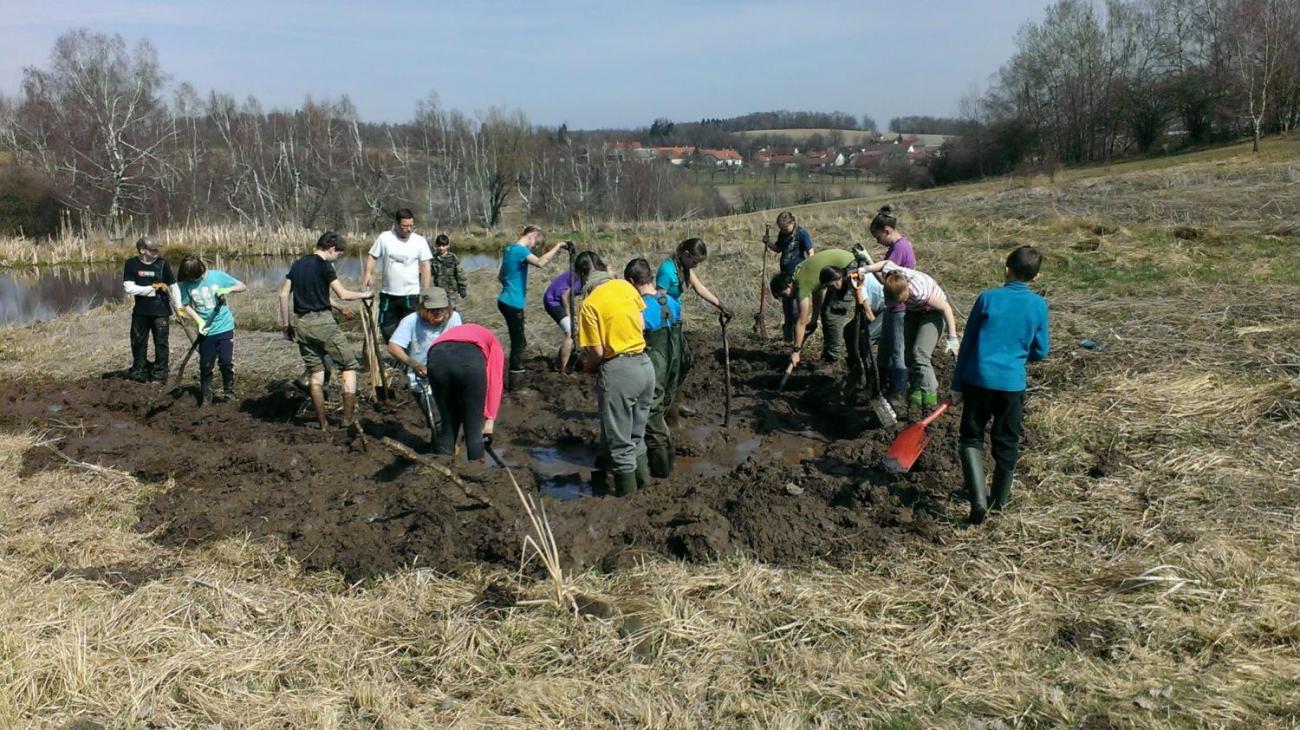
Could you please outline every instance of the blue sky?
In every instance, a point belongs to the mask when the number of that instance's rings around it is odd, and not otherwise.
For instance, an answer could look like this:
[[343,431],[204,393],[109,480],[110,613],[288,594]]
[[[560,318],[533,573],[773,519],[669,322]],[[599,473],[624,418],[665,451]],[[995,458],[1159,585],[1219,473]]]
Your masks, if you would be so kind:
[[265,108],[293,108],[308,94],[319,97],[349,94],[365,119],[396,122],[412,117],[416,100],[436,91],[444,106],[472,113],[494,106],[523,109],[534,123],[582,128],[648,125],[656,116],[687,120],[777,109],[870,113],[882,126],[899,114],[955,114],[960,97],[986,82],[1012,51],[1014,34],[1024,21],[1040,19],[1048,0],[882,2],[858,0],[668,2],[570,1],[405,2],[378,0],[363,3],[224,0],[208,2],[169,0],[0,0],[0,94],[18,94],[24,66],[45,64],[55,37],[73,27],[120,34],[129,42],[149,38],[173,82],[190,81],[203,95],[210,89],[259,98]]

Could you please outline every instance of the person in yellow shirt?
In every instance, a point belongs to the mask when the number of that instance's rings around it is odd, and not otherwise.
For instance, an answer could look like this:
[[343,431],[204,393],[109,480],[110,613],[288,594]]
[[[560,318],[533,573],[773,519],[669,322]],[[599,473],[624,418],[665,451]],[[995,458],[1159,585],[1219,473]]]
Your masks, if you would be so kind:
[[597,374],[598,409],[600,418],[602,451],[612,474],[614,494],[624,496],[647,484],[650,478],[645,440],[645,431],[655,387],[654,367],[646,352],[643,316],[644,303],[637,289],[625,280],[611,278],[607,270],[600,270],[592,273],[584,289],[584,300],[579,311],[578,345],[587,351],[583,371]]

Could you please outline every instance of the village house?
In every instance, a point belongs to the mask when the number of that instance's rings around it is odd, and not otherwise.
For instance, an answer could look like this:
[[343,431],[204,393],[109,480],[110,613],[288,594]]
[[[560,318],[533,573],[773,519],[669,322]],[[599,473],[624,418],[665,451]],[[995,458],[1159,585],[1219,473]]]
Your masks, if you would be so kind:
[[738,151],[728,148],[726,149],[700,149],[699,151],[702,159],[705,163],[709,163],[719,167],[739,167],[743,166],[743,158]]

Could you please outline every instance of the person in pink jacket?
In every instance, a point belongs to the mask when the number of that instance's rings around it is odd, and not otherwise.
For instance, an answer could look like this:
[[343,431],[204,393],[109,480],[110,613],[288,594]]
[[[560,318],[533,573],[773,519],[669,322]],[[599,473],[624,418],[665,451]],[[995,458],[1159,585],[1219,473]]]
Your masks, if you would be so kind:
[[492,434],[502,398],[505,360],[500,342],[491,331],[478,324],[462,324],[446,330],[429,349],[427,357],[428,378],[439,414],[441,427],[433,443],[437,453],[452,454],[460,431],[464,430],[467,458],[482,461],[485,451],[485,436]]

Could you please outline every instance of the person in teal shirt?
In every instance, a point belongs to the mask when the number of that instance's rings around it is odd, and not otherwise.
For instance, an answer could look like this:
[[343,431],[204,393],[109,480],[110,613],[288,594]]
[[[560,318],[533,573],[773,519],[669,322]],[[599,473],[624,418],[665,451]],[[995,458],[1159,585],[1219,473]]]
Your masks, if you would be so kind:
[[[188,255],[182,262],[178,271],[180,298],[184,312],[199,324],[200,403],[209,406],[214,400],[222,402],[234,398],[233,341],[235,322],[231,309],[226,305],[225,298],[229,294],[247,291],[246,285],[223,271],[209,270],[202,260]],[[223,384],[221,394],[214,396],[212,388],[213,366],[219,361]]]
[[[655,278],[656,289],[665,293],[680,304],[687,289],[694,290],[700,297],[713,306],[729,321],[733,316],[731,310],[724,306],[716,295],[712,293],[702,281],[695,270],[707,258],[708,252],[706,243],[701,238],[690,238],[679,243],[675,255],[662,262],[657,271]],[[692,365],[692,358],[683,333],[681,337],[682,349],[679,370],[679,382],[683,379]],[[675,326],[682,329],[681,317]]]
[[502,288],[498,301],[498,308],[506,322],[510,343],[510,351],[506,389],[513,390],[524,373],[524,356],[526,347],[525,324],[525,312],[529,266],[544,268],[560,249],[573,246],[571,242],[561,241],[540,257],[533,253],[533,247],[545,244],[545,233],[537,226],[530,225],[525,227],[519,240],[506,248],[502,255],[498,278]]

